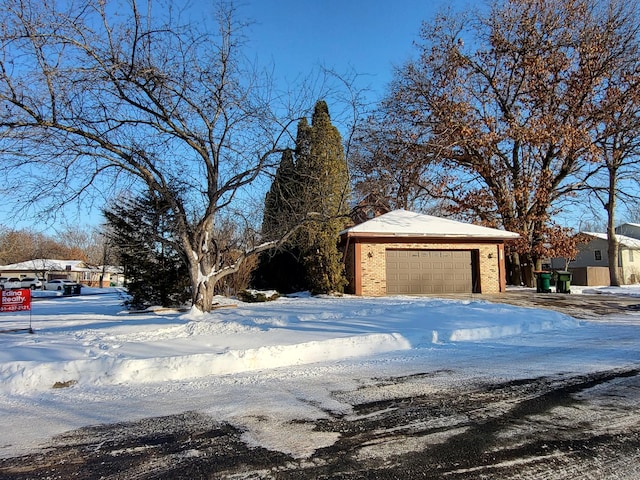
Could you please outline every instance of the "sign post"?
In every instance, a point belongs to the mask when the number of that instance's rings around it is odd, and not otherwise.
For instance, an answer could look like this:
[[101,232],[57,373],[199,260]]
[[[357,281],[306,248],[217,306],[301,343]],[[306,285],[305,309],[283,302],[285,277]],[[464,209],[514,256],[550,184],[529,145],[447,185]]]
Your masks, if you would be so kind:
[[0,312],[12,312],[29,311],[29,333],[34,333],[31,324],[31,289],[13,289],[11,290],[2,290],[0,297]]

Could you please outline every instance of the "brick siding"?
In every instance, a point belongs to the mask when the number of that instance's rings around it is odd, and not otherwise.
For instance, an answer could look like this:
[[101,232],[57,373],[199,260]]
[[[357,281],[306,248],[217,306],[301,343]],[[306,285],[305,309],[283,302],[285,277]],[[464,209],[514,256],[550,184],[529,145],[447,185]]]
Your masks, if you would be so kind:
[[386,249],[444,250],[456,250],[477,251],[479,260],[479,293],[501,293],[501,271],[504,272],[504,255],[501,243],[414,243],[400,242],[394,243],[387,241],[381,243],[374,241],[358,241],[349,245],[345,258],[347,277],[349,281],[350,293],[367,296],[386,296]]

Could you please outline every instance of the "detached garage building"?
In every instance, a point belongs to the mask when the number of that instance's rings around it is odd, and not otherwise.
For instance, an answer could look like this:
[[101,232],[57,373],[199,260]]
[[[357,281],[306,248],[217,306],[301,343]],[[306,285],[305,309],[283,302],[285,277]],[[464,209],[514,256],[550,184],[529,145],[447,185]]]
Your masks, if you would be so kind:
[[498,293],[505,291],[506,283],[504,245],[506,241],[518,238],[519,234],[401,210],[395,210],[341,232],[341,241],[349,284],[347,288],[348,293],[367,296],[466,293]]

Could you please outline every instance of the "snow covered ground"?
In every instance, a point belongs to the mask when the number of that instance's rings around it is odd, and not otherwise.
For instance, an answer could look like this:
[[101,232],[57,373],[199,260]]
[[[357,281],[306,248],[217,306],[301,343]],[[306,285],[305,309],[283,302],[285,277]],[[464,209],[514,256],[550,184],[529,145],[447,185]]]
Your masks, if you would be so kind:
[[[0,413],[3,419],[0,458],[31,452],[45,445],[53,436],[78,427],[194,411],[203,412],[246,430],[246,441],[304,458],[320,447],[333,444],[337,434],[325,432],[295,431],[297,419],[318,419],[330,412],[348,413],[359,388],[373,383],[375,379],[428,372],[448,372],[434,377],[431,388],[489,378],[507,379],[559,373],[585,372],[640,365],[640,312],[586,322],[557,312],[490,303],[473,296],[463,300],[410,297],[281,298],[274,302],[250,304],[220,299],[220,308],[207,315],[164,310],[131,314],[122,307],[123,295],[115,290],[84,289],[80,297],[51,297],[51,292],[36,292],[31,313],[2,313],[0,319]],[[640,296],[640,288],[599,288],[597,292]],[[402,395],[400,384],[379,391],[378,395]],[[350,391],[350,403],[340,401],[334,393]],[[572,286],[572,295],[580,294],[580,288]]]

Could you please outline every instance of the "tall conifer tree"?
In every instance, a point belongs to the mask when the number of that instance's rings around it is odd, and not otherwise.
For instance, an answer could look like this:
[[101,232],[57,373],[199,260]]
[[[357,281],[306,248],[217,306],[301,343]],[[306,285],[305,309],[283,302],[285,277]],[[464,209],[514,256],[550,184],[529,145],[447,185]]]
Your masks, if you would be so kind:
[[262,231],[264,240],[269,241],[279,238],[279,235],[291,228],[296,219],[298,206],[296,200],[299,191],[293,154],[293,150],[286,150],[283,153],[271,187],[265,198],[265,204],[263,218]]
[[299,246],[302,252],[302,262],[306,270],[309,289],[315,293],[342,292],[346,283],[341,256],[337,247],[338,234],[346,225],[349,211],[348,204],[350,193],[349,176],[341,136],[337,128],[331,122],[328,107],[325,101],[318,101],[315,106],[310,127],[304,119],[299,125],[296,149],[296,170],[304,189],[300,197],[302,203],[301,210],[313,215],[314,221],[304,225],[298,236]]
[[[304,287],[315,293],[342,292],[346,283],[341,256],[337,247],[338,235],[348,222],[350,190],[349,177],[340,132],[332,125],[326,101],[317,101],[310,126],[306,118],[301,119],[298,125],[294,160],[284,155],[272,186],[265,200],[265,217],[263,223],[263,233],[267,239],[275,232],[280,233],[305,219],[297,233],[287,245],[288,259],[295,257],[298,261],[295,266],[288,263],[283,255],[272,256],[267,265],[263,258],[261,269],[263,279],[272,279],[272,286],[286,291],[295,289],[300,283],[300,272],[304,273]],[[280,280],[274,282],[274,276]]]
[[[303,213],[299,211],[300,205],[299,199],[300,183],[298,179],[292,150],[286,150],[283,154],[270,189],[265,196],[265,203],[262,227],[262,233],[264,241],[270,241],[281,237],[296,225]],[[260,288],[274,288],[283,293],[290,293],[301,290],[307,289],[305,272],[299,260],[300,256],[300,251],[295,242],[290,242],[281,249],[264,252],[260,255],[259,265],[254,274],[253,283]]]

